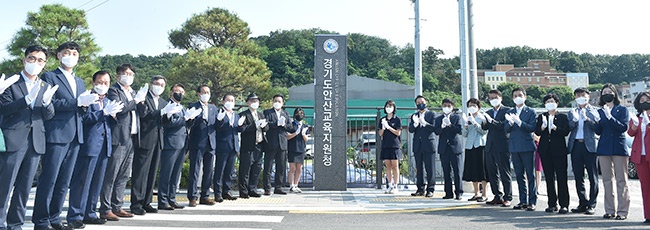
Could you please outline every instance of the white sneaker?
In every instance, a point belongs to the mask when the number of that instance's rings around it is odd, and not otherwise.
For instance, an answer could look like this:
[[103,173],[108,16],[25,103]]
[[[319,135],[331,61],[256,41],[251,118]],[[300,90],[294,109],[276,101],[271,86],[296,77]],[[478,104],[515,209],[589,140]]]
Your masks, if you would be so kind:
[[391,187],[390,194],[394,194],[398,193],[398,187],[394,184],[392,184]]
[[295,193],[296,192],[295,188],[297,187],[291,186],[289,190],[290,192]]
[[295,192],[298,193],[302,193],[302,190],[297,186],[295,186],[294,189]]

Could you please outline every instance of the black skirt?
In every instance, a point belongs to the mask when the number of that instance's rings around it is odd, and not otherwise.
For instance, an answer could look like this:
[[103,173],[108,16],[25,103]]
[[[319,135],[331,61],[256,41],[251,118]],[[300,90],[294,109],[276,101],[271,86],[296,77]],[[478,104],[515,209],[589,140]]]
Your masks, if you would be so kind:
[[384,160],[398,160],[402,158],[402,153],[401,149],[397,148],[382,148],[381,151],[381,159]]
[[484,156],[484,148],[485,147],[481,146],[476,148],[465,150],[464,170],[462,180],[472,182],[477,182],[486,181],[487,175],[485,167]]
[[292,151],[288,152],[288,162],[291,163],[304,163],[305,153],[303,152],[295,152]]

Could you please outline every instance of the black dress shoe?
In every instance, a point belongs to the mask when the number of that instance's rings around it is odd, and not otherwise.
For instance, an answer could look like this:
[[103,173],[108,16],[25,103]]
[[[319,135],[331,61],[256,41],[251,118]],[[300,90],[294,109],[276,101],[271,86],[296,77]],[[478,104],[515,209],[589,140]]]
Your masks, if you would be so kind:
[[265,189],[263,195],[268,196],[270,196],[272,194],[270,189]]
[[536,208],[535,205],[528,205],[526,209],[526,211],[535,211]]
[[233,196],[229,193],[226,193],[222,195],[222,198],[226,200],[235,200],[238,198]]
[[518,204],[514,206],[513,205],[513,209],[517,210],[526,209],[527,207],[527,205],[525,204],[520,203]]
[[220,196],[216,196],[214,200],[214,201],[218,203],[221,203],[225,200]]
[[85,223],[84,225],[83,221],[79,220],[77,221],[71,222],[67,224],[68,226],[69,227],[75,229],[81,229],[85,228]]
[[275,189],[274,192],[274,194],[284,195],[288,194],[286,192],[281,189]]
[[642,223],[646,224],[650,224],[650,219],[644,219],[646,220]]
[[490,205],[494,205],[503,204],[503,200],[499,199],[495,199],[497,198],[494,199],[490,201],[486,202],[486,204]]
[[84,224],[91,225],[102,225],[106,223],[107,221],[106,219],[96,218],[92,219],[84,219],[83,222]]
[[261,194],[257,193],[258,192],[249,191],[248,195],[251,197],[255,197],[257,198],[261,197]]
[[159,210],[174,210],[174,208],[168,204],[159,204],[158,207]]
[[52,223],[50,224],[52,229],[59,230],[70,230],[74,229],[61,223]]
[[587,207],[587,208],[584,213],[584,214],[589,215],[594,215],[595,213],[595,212],[594,208],[590,207]]
[[136,215],[145,215],[146,213],[146,211],[141,207],[137,207],[135,208],[131,208],[131,213],[135,214]]
[[158,211],[159,210],[153,207],[149,204],[143,207],[146,212],[149,213],[157,213]]
[[177,204],[179,203],[171,202],[170,205],[172,207],[175,209],[183,209],[184,207],[184,206]]
[[552,206],[554,207],[549,207],[545,209],[545,212],[551,213],[554,212],[558,211],[558,210],[557,206]]
[[563,207],[557,212],[560,214],[567,214],[569,212],[567,207]]
[[441,198],[443,199],[452,199],[455,197],[452,195],[447,195],[443,197]]
[[455,197],[455,200],[462,200],[462,197],[459,195]]
[[411,196],[424,196],[425,195],[423,191],[416,191],[415,193],[411,193]]
[[433,192],[431,191],[427,191],[425,195],[425,197],[430,198],[434,197],[433,196]]
[[572,209],[571,208],[571,212],[574,213],[582,213],[586,212],[586,207],[577,206],[579,207]]
[[243,199],[247,199],[250,198],[249,194],[245,193],[241,193],[240,192],[239,197]]

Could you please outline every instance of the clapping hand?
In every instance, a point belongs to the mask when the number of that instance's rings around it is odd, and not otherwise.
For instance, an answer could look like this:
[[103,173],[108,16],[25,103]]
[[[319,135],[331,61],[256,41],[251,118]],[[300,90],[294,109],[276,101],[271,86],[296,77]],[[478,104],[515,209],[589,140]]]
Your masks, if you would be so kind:
[[52,101],[53,95],[55,94],[59,87],[59,85],[55,85],[54,87],[48,86],[48,89],[44,92],[43,97],[43,104],[45,105],[49,105]]
[[485,119],[488,123],[493,123],[494,119],[488,114],[486,113],[482,114],[484,115]]
[[286,122],[286,120],[284,116],[280,116],[280,117],[277,122],[277,126],[284,126]]
[[506,115],[505,113],[505,117],[507,121],[508,121],[510,125],[513,125],[514,121],[513,114],[511,114],[507,113]]
[[148,83],[147,82],[144,86],[139,89],[134,99],[136,103],[136,104],[141,102],[145,100],[146,94],[149,87]]
[[88,90],[78,96],[77,101],[77,105],[80,107],[86,107],[92,104],[94,104],[98,103],[99,97],[97,94],[94,93],[90,94],[92,93]]
[[603,110],[605,115],[608,120],[610,120],[612,117],[611,112],[612,108],[609,108],[609,105],[608,107],[606,103],[603,107]]
[[[197,109],[193,107],[189,109],[188,109],[185,114],[184,117],[185,121],[193,119],[202,113],[202,108],[199,108]],[[180,106],[182,110],[182,108],[180,105],[179,108]]]
[[307,135],[307,131],[309,130],[309,127],[306,127],[302,128],[302,135],[305,136]]
[[599,122],[601,119],[600,115],[597,110],[598,109],[596,109],[592,107],[589,110],[589,112],[593,115],[594,119],[595,122]]
[[451,122],[449,116],[444,116],[444,118],[442,120],[442,127],[444,128],[450,126],[451,126]]
[[246,119],[246,116],[241,116],[238,121],[238,126],[242,126],[244,123]]
[[412,123],[413,121],[413,126],[417,128],[419,125],[419,120],[420,122],[419,115],[417,114],[413,114],[411,117]]
[[382,118],[381,122],[382,126],[382,130],[383,128],[384,130],[389,128],[390,126],[387,121],[386,118]]
[[123,102],[118,102],[111,100],[104,106],[103,111],[104,115],[107,115],[114,116],[118,113],[122,111],[123,107],[124,107]]
[[473,125],[477,124],[475,117],[470,115],[470,116],[467,117],[467,121],[469,124],[473,124]]
[[222,121],[223,119],[226,115],[225,110],[223,109],[221,109],[219,113],[217,115],[217,119],[218,121]]
[[542,115],[541,118],[542,122],[541,129],[543,130],[547,128],[548,126],[548,118],[544,115]]
[[425,117],[426,117],[425,114],[420,114],[419,119],[419,124],[423,127],[424,127],[429,124],[426,120]]
[[255,121],[256,127],[263,128],[269,123],[265,120],[267,119],[259,119],[261,120],[257,120],[256,123]]
[[578,122],[580,117],[578,110],[578,108],[573,109],[571,110],[571,114],[573,118],[573,120],[572,118],[573,122]]
[[4,93],[5,90],[13,84],[19,80],[19,75],[16,74],[6,79],[5,78],[5,74],[2,74],[0,78],[0,94]]

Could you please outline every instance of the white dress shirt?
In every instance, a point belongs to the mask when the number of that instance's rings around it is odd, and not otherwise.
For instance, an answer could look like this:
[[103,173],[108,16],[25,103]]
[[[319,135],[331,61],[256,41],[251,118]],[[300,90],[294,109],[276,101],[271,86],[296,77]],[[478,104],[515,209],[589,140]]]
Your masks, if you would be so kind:
[[76,89],[76,81],[73,72],[69,72],[64,69],[60,67],[57,68],[63,73],[71,88],[73,95],[73,97],[76,97],[77,94]]
[[[137,122],[136,113],[134,109],[133,111],[131,111],[131,134],[136,134],[138,133],[137,126]],[[132,101],[134,100],[132,95],[133,91],[132,88],[127,89],[122,86],[122,85],[118,83],[118,84],[125,93],[126,96],[128,101]]]

